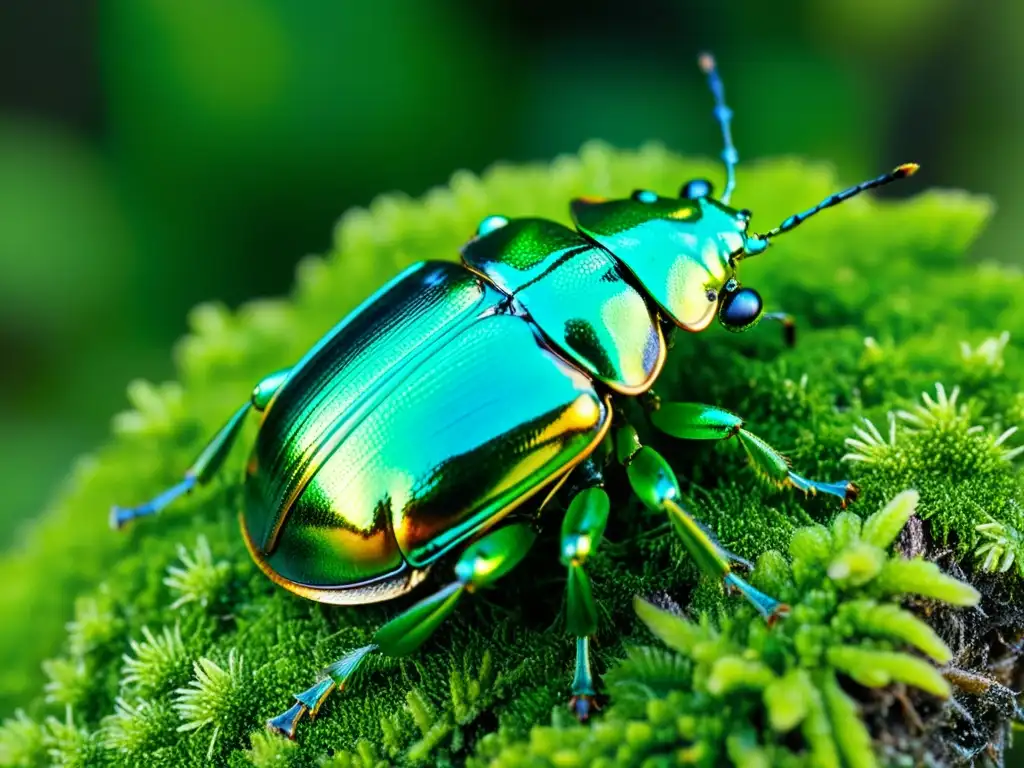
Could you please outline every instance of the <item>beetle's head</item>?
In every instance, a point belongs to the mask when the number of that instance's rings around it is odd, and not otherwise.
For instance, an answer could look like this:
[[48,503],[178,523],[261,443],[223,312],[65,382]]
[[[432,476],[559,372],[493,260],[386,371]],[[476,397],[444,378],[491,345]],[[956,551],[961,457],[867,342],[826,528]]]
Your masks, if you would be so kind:
[[844,201],[864,191],[913,174],[918,166],[911,163],[899,166],[891,172],[831,195],[813,208],[791,216],[769,232],[757,235],[748,233],[750,211],[733,209],[728,204],[736,184],[735,169],[739,159],[731,137],[732,112],[725,103],[724,89],[711,54],[702,54],[699,60],[715,99],[714,116],[721,126],[725,147],[722,153],[728,179],[720,199],[714,199],[711,183],[700,178],[684,184],[678,198],[665,198],[647,190],[638,190],[625,200],[581,198],[572,202],[572,214],[579,231],[611,252],[629,268],[639,284],[677,326],[696,332],[708,327],[716,313],[727,330],[740,331],[754,326],[762,316],[762,300],[755,290],[740,287],[735,275],[738,261],[765,252],[771,238],[788,231],[820,211]]
[[678,198],[662,197],[648,190],[639,190],[624,200],[581,198],[572,201],[572,217],[581,232],[607,249],[625,264],[645,291],[677,326],[692,331],[701,331],[709,325],[717,313],[724,326],[731,330],[743,330],[756,324],[761,315],[761,300],[755,291],[740,287],[735,277],[738,260],[764,251],[768,243],[748,234],[750,211],[733,209],[713,198],[711,184],[703,179],[685,183]]

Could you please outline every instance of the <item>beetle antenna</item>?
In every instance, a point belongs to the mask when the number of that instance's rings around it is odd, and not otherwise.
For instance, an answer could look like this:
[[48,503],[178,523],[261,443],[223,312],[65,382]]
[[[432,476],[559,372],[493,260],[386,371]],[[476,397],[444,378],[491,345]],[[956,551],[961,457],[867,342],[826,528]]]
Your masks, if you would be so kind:
[[778,226],[763,234],[754,235],[754,239],[761,240],[767,240],[777,235],[790,231],[808,218],[825,209],[843,202],[867,190],[885,185],[897,180],[911,176],[920,168],[916,163],[907,163],[899,166],[890,172],[848,188],[830,196],[812,208],[788,217]]
[[716,120],[720,126],[724,142],[724,147],[721,157],[726,167],[727,183],[721,198],[721,202],[727,204],[736,185],[735,170],[739,160],[738,152],[733,144],[731,132],[731,123],[733,112],[726,104],[723,84],[718,74],[715,60],[712,54],[705,52],[698,57],[698,62],[701,69],[707,76],[709,86],[714,96],[715,102],[713,113]]

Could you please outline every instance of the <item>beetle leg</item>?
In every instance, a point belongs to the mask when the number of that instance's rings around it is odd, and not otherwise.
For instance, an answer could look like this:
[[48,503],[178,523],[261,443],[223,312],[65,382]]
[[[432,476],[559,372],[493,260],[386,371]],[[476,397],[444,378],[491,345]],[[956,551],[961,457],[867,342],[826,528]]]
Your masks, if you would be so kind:
[[629,481],[635,493],[648,508],[666,513],[688,552],[703,572],[722,581],[727,588],[740,592],[770,624],[788,612],[788,606],[759,591],[733,572],[728,555],[682,505],[678,482],[673,471],[663,457],[651,447],[641,445],[632,426],[622,430],[633,433],[621,439],[619,457],[626,469]]
[[174,500],[192,490],[196,485],[207,483],[221,466],[237,436],[251,407],[251,403],[246,403],[231,418],[204,449],[190,468],[186,471],[183,480],[142,505],[127,508],[115,506],[111,509],[110,521],[112,528],[119,529],[136,518],[157,514]]
[[271,400],[287,379],[291,372],[290,368],[277,371],[264,377],[253,389],[250,399],[253,407],[258,411],[262,412],[269,404]]
[[809,495],[823,493],[839,498],[843,507],[856,500],[860,489],[853,483],[846,480],[835,482],[821,482],[808,479],[792,471],[788,459],[758,436],[745,429],[743,420],[738,416],[718,407],[694,403],[659,403],[650,412],[650,419],[653,425],[663,432],[678,438],[696,440],[721,440],[735,436],[743,447],[755,472],[776,485],[793,487]]
[[590,636],[577,636],[576,641],[576,655],[575,670],[572,688],[573,693],[569,703],[569,709],[581,723],[587,721],[594,712],[602,709],[595,693],[595,686],[591,669],[590,654]]
[[366,656],[378,648],[372,644],[354,650],[324,669],[322,679],[305,691],[295,695],[295,703],[290,709],[268,721],[267,725],[270,730],[293,739],[296,729],[303,716],[308,714],[311,720],[315,718],[321,706],[334,690],[343,690]]
[[366,656],[377,650],[389,657],[406,656],[418,649],[453,610],[463,594],[490,585],[517,565],[528,551],[536,536],[529,524],[519,522],[507,524],[489,532],[466,548],[454,566],[456,580],[415,604],[379,628],[369,644],[351,652],[326,668],[324,678],[307,690],[295,695],[295,705],[266,723],[270,730],[293,739],[298,724],[307,713],[312,719],[329,695],[336,690],[343,690]]
[[783,337],[784,341],[787,347],[794,347],[796,343],[797,330],[795,321],[792,315],[782,312],[772,312],[763,314],[762,319],[777,322],[782,325]]
[[560,560],[567,567],[566,605],[567,631],[576,637],[576,665],[569,708],[579,720],[586,721],[597,707],[595,686],[590,664],[590,638],[597,630],[597,610],[593,597],[590,579],[584,568],[584,563],[600,543],[608,518],[610,503],[603,486],[603,476],[599,462],[588,458],[579,468],[580,477],[562,524],[560,544]]
[[263,411],[275,393],[287,378],[290,368],[268,375],[257,384],[251,395],[250,402],[238,409],[223,428],[217,433],[186,472],[182,480],[144,504],[130,508],[114,506],[109,514],[112,528],[119,529],[136,518],[156,514],[177,498],[188,493],[197,485],[205,484],[215,475],[222,465],[243,426],[246,416],[251,409]]

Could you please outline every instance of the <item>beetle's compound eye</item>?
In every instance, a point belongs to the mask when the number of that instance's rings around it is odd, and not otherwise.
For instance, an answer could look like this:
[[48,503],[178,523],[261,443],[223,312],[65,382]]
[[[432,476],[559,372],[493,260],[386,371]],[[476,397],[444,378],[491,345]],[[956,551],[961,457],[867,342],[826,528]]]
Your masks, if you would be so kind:
[[499,215],[491,215],[483,219],[477,227],[477,236],[482,237],[490,233],[507,225],[509,221],[506,217]]
[[635,201],[646,204],[651,204],[657,202],[658,196],[654,191],[639,189],[632,192],[631,199]]
[[709,303],[713,303],[717,301],[718,296],[717,292],[713,289],[708,289],[706,293],[706,297]]
[[762,299],[757,292],[749,288],[743,288],[737,291],[726,294],[719,309],[719,320],[727,330],[737,332],[746,330],[754,326],[761,318],[763,311]]
[[683,185],[680,191],[680,197],[694,199],[712,196],[713,190],[712,184],[705,179],[694,179]]

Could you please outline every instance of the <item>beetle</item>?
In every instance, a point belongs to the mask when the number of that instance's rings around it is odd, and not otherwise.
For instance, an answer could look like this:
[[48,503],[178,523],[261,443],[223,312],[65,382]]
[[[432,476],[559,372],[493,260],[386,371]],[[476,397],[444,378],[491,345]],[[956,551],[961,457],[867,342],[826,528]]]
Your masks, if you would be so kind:
[[252,409],[263,415],[245,473],[241,531],[254,563],[275,583],[304,598],[343,606],[391,600],[414,589],[431,572],[450,568],[453,580],[382,625],[368,645],[345,654],[267,726],[292,738],[303,716],[313,718],[332,691],[342,688],[369,653],[403,656],[417,650],[465,594],[492,584],[520,562],[534,541],[538,513],[562,486],[570,492],[560,534],[560,559],[567,569],[566,628],[577,644],[570,708],[582,720],[596,707],[589,641],[597,627],[597,611],[585,565],[601,540],[611,506],[604,488],[602,445],[609,445],[643,504],[666,515],[701,570],[742,595],[769,621],[786,612],[785,605],[753,588],[733,568],[734,559],[684,507],[676,477],[666,461],[620,416],[615,403],[638,397],[654,427],[679,439],[738,440],[753,469],[777,485],[837,497],[845,507],[859,492],[852,482],[818,482],[795,473],[781,454],[747,429],[741,417],[710,404],[661,402],[652,389],[665,362],[669,336],[678,329],[701,332],[716,318],[729,331],[745,331],[767,317],[792,325],[787,315],[765,313],[760,295],[738,282],[737,264],[764,251],[772,240],[827,207],[917,171],[912,163],[833,195],[763,234],[749,234],[750,212],[729,207],[739,157],[731,138],[731,114],[712,56],[698,59],[713,94],[715,118],[723,135],[726,186],[717,200],[707,180],[688,181],[674,199],[643,189],[622,200],[579,198],[570,203],[575,229],[542,219],[487,216],[461,253],[461,262],[422,262],[405,270],[339,323],[294,366],[265,377],[176,485],[141,506],[111,510],[114,527],[156,512],[216,474]]

